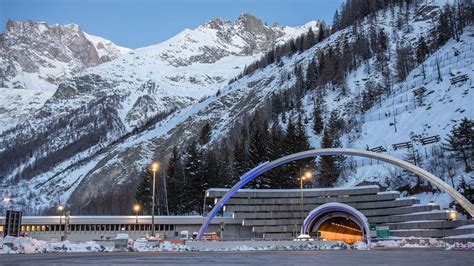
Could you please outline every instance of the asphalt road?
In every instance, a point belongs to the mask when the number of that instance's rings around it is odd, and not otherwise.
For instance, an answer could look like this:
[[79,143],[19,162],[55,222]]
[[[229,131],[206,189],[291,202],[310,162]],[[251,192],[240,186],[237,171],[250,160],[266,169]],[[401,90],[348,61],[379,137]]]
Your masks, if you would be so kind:
[[89,265],[120,264],[124,265],[133,264],[146,265],[150,264],[171,265],[285,265],[418,265],[432,265],[436,266],[445,265],[474,265],[474,251],[450,251],[430,249],[388,249],[363,251],[353,250],[301,251],[260,251],[238,252],[160,252],[138,253],[65,253],[0,255],[0,265],[51,265],[72,264]]

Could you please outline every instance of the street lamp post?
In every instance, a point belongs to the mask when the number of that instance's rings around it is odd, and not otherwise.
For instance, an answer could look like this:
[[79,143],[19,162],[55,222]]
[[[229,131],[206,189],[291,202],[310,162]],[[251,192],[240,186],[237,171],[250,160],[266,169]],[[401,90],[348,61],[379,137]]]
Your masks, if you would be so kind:
[[134,212],[135,210],[136,216],[136,224],[138,224],[138,213],[140,209],[140,205],[139,204],[135,204],[133,207]]
[[60,205],[57,207],[57,209],[59,213],[59,223],[61,227],[62,221],[62,213],[64,209],[64,206]]
[[155,237],[155,224],[154,220],[155,208],[155,179],[156,173],[159,169],[159,165],[157,162],[153,162],[151,167],[152,173],[153,171],[152,197],[152,237]]
[[[303,224],[304,218],[304,197],[303,182],[304,180],[308,180],[312,177],[312,173],[309,171],[307,171],[304,173],[305,174],[300,176],[300,181],[301,199],[301,220]],[[301,230],[301,234],[303,234],[303,225],[302,223]]]

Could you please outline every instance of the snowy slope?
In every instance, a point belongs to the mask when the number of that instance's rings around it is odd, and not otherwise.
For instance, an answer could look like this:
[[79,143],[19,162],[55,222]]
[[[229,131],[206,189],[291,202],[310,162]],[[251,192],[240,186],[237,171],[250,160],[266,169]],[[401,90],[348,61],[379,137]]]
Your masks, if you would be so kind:
[[103,38],[99,36],[88,34],[84,32],[85,37],[91,42],[92,42],[94,46],[97,51],[99,57],[103,62],[110,61],[118,57],[123,54],[129,53],[132,49],[116,45],[111,41]]
[[[384,99],[376,106],[367,112],[362,119],[362,134],[356,141],[347,143],[348,146],[362,148],[367,146],[371,147],[384,146],[390,154],[399,158],[405,158],[413,151],[405,149],[395,150],[392,145],[398,143],[412,141],[415,151],[421,158],[421,166],[443,179],[449,184],[456,186],[462,177],[472,180],[473,176],[463,172],[464,166],[458,162],[452,175],[453,179],[438,166],[439,162],[434,161],[434,152],[440,150],[440,145],[453,127],[459,123],[462,118],[466,117],[470,119],[474,119],[474,112],[473,103],[474,97],[472,93],[474,72],[473,64],[474,58],[474,30],[471,26],[464,35],[460,43],[452,40],[432,55],[424,62],[428,75],[424,80],[421,70],[421,66],[412,71],[405,82],[397,84],[394,94]],[[356,173],[351,178],[343,181],[343,185],[352,186],[364,181],[375,181],[384,186],[394,186],[394,177],[403,175],[403,170],[384,164],[370,165],[366,159],[365,166],[358,168]],[[423,145],[418,139],[437,135],[441,137],[441,141],[434,144]],[[466,73],[470,78],[467,82],[451,85],[449,79]],[[413,91],[422,87],[428,89],[421,105],[414,95]],[[431,199],[443,204],[446,208],[450,201],[445,199],[437,199],[439,195],[432,195]],[[439,83],[436,67],[437,59],[440,63],[440,69],[443,80]],[[424,200],[429,202],[430,197],[425,194]],[[396,131],[392,122],[396,121]],[[416,180],[412,179],[412,186]],[[455,51],[460,54],[455,56]]]

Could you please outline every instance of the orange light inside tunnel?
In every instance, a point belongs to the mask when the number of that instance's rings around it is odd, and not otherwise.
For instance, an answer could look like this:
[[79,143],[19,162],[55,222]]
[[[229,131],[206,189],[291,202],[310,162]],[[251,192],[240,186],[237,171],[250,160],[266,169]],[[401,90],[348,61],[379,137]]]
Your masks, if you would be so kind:
[[362,235],[355,235],[339,233],[332,232],[326,231],[319,231],[320,233],[321,238],[328,240],[332,240],[343,241],[351,245],[358,241],[363,241],[363,239]]
[[363,233],[361,229],[355,222],[350,219],[343,217],[334,217],[322,223],[318,229],[320,237],[325,238],[323,239],[330,240],[343,241],[351,245],[358,241],[363,241]]

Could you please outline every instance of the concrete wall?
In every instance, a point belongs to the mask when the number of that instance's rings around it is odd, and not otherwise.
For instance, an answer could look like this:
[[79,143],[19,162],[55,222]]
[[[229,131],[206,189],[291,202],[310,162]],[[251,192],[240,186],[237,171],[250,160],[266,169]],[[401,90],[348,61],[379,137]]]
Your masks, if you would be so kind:
[[[400,193],[395,191],[380,192],[378,186],[363,186],[365,187],[326,189],[304,189],[304,196],[303,205],[301,205],[301,190],[295,189],[276,190],[272,189],[249,189],[239,190],[224,206],[225,212],[233,212],[233,217],[242,219],[243,227],[251,227],[255,235],[259,235],[267,239],[291,239],[300,233],[300,227],[304,218],[315,208],[329,202],[339,202],[354,207],[368,218],[369,223],[389,226],[396,236],[442,237],[447,236],[457,235],[470,230],[448,230],[467,224],[473,224],[474,221],[449,221],[449,211],[439,210],[439,206],[434,204],[420,205],[419,200],[413,197],[400,198]],[[208,197],[218,199],[226,193],[228,189],[210,189],[207,193]]]
[[[73,231],[69,233],[68,240],[75,242],[80,242],[105,239],[110,238],[115,238],[118,233],[127,233],[131,239],[135,239],[144,238],[151,235],[152,231],[134,231],[124,230],[118,231],[113,230],[109,231]],[[250,227],[243,227],[239,224],[225,224],[223,236],[224,239],[232,239],[253,238],[255,234],[252,231]],[[199,231],[200,224],[193,224],[191,225],[176,225],[174,230],[166,231],[156,231],[155,233],[166,240],[174,239],[178,238],[181,231],[188,231],[191,238],[193,233]],[[29,232],[28,235],[33,238],[41,240],[50,241],[54,239],[60,241],[65,232],[59,231],[38,231],[34,232]],[[220,225],[213,224],[209,228],[209,232],[217,232],[220,236]]]

